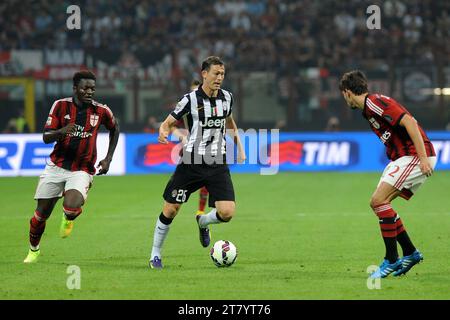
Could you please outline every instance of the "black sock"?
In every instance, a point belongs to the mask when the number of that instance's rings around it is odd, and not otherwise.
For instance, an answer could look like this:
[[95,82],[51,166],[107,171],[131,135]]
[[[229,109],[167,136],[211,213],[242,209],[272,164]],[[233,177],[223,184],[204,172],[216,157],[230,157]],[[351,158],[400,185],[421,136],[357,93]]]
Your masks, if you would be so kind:
[[[385,259],[389,260],[389,263],[393,263],[397,261],[398,257],[397,245],[396,234],[396,225],[395,216],[390,212],[387,213],[390,215],[381,216],[383,215],[379,214],[379,220],[381,231],[382,236],[384,241],[386,250],[386,254]],[[392,211],[392,209],[389,210]]]
[[393,263],[397,261],[398,257],[397,245],[397,241],[395,237],[383,237],[386,249],[386,254],[385,259],[389,260],[389,263]]
[[411,255],[416,249],[409,237],[406,231],[404,231],[399,234],[397,234],[397,240],[401,247],[403,252],[403,255],[406,256]]
[[161,211],[160,217],[159,215],[159,219],[161,222],[162,223],[166,225],[170,225],[172,223],[173,219],[174,218],[169,218],[165,217],[163,213]]

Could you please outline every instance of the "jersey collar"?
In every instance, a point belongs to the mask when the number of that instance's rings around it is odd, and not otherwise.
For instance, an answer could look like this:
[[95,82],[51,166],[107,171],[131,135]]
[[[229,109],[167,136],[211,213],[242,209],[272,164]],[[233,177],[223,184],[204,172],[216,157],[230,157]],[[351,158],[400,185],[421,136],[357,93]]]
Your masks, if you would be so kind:
[[200,96],[205,97],[203,98],[209,99],[210,97],[206,94],[202,88],[202,84],[200,84],[197,90]]
[[366,112],[367,104],[367,99],[370,97],[368,96],[372,94],[369,93],[365,96],[363,110],[363,114],[367,113]]
[[207,99],[221,99],[223,95],[221,88],[220,90],[219,88],[218,93],[216,97],[210,97],[206,94],[202,88],[202,84],[200,84],[197,90],[197,91],[199,94],[201,96]]

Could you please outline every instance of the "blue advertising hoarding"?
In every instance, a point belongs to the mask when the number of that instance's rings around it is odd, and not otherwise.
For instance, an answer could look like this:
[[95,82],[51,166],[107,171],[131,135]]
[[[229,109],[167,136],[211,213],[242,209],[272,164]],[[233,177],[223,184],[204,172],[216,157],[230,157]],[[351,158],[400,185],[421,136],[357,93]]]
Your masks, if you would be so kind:
[[[230,167],[233,172],[256,173],[264,169],[274,173],[285,171],[340,171],[357,172],[382,171],[388,162],[384,146],[372,132],[307,133],[280,133],[275,141],[274,135],[263,136],[259,133],[254,132],[241,135],[247,155],[246,164],[236,164],[232,161]],[[172,142],[167,145],[158,144],[156,134],[128,134],[126,142],[126,172],[131,174],[154,173],[168,173],[173,172],[180,146],[174,150],[178,142]],[[429,132],[428,135],[434,144],[438,158],[436,170],[450,170],[450,132]],[[227,159],[234,159],[236,152],[232,145],[228,145],[229,154]],[[277,149],[277,157],[272,157]]]
[[[236,157],[236,148],[228,140],[227,157],[232,172],[247,173],[273,174],[285,171],[304,171],[308,172],[327,171],[359,172],[382,171],[388,162],[385,152],[385,147],[372,132],[308,133],[282,133],[265,135],[264,132],[249,131],[241,135],[242,140],[246,150],[247,158],[245,164],[233,164]],[[109,173],[114,175],[137,174],[172,173],[178,161],[180,146],[176,140],[166,145],[158,143],[156,134],[121,134],[119,141]],[[36,176],[40,174],[48,161],[48,157],[54,144],[43,144],[41,134],[18,134],[8,135],[0,135],[0,176]],[[429,132],[428,134],[435,148],[438,160],[436,170],[450,170],[450,132]],[[98,144],[98,162],[105,153],[108,145],[108,134],[100,134]]]
[[[53,143],[47,144],[43,142],[42,134],[0,134],[0,176],[39,176],[43,171],[46,165],[50,161],[49,157],[54,145]],[[125,149],[125,135],[121,133],[114,155],[114,160],[111,164],[108,175],[121,175],[125,174],[125,163],[124,159]],[[106,156],[109,143],[109,134],[105,133],[100,133],[97,138],[97,163]]]

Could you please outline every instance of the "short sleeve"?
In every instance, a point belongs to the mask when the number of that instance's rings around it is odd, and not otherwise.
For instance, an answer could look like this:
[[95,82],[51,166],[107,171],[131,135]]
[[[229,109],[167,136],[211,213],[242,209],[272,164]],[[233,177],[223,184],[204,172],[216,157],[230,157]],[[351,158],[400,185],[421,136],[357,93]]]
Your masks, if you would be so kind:
[[229,115],[233,114],[232,113],[234,98],[233,99],[233,95],[230,91],[230,98],[231,96],[230,105]]
[[116,121],[112,111],[111,110],[106,104],[105,107],[105,112],[102,120],[102,124],[109,130],[111,130],[115,127],[116,123]]
[[225,100],[228,106],[227,111],[227,117],[231,116],[232,112],[233,103],[234,101],[232,93],[227,91],[223,90],[223,95],[224,93]]
[[405,108],[392,98],[382,96],[378,96],[370,99],[370,102],[382,110],[382,117],[392,126],[397,126],[403,117],[407,112]]
[[61,105],[60,100],[56,100],[53,104],[51,108],[46,122],[44,127],[44,131],[55,130],[60,128],[61,127],[60,120],[59,118]]
[[187,97],[189,96],[184,96],[177,104],[174,111],[172,112],[171,113],[171,114],[175,119],[180,120],[182,117],[190,112],[190,99]]

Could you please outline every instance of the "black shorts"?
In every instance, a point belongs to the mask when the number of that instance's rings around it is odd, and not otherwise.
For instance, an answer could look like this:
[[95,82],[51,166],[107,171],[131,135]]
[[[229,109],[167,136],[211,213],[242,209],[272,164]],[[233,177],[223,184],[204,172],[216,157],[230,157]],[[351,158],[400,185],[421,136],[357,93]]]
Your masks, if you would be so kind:
[[177,166],[175,171],[168,183],[163,194],[163,198],[169,203],[182,203],[187,202],[191,194],[205,185],[209,193],[209,207],[215,207],[215,201],[235,201],[235,197],[234,190],[229,169],[227,164],[212,165],[200,164],[184,164],[182,163]]

